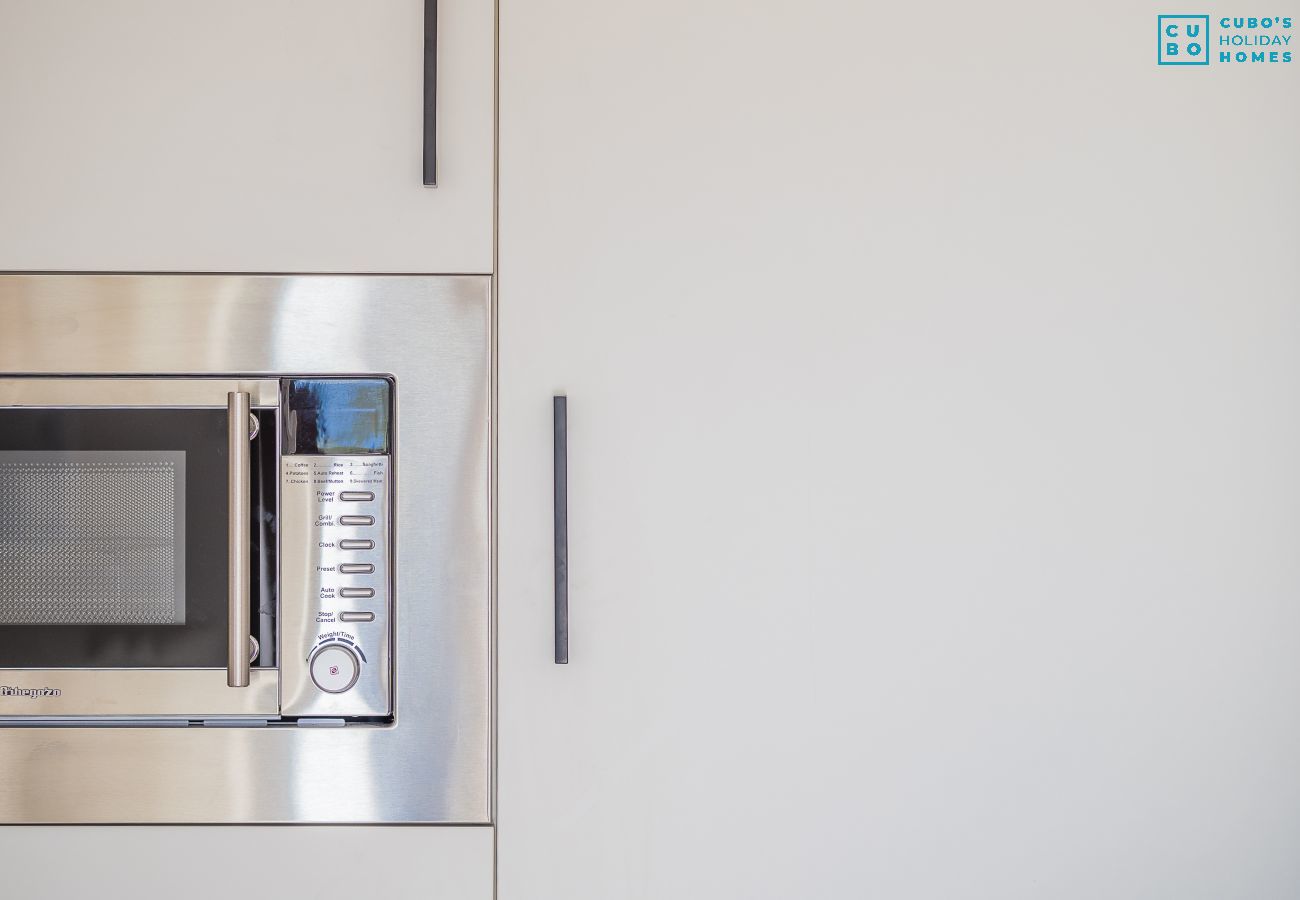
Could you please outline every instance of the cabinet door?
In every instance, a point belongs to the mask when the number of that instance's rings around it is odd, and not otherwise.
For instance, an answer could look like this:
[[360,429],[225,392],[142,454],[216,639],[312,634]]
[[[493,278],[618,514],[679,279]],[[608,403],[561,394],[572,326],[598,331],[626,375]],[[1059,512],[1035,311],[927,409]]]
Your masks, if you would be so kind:
[[490,900],[493,896],[493,837],[491,827],[280,826],[6,826],[0,856],[4,869],[6,896],[35,900],[61,900],[90,897],[141,900],[222,900],[250,894],[260,897],[380,897],[386,900]]
[[[1300,565],[1300,337],[1297,79],[1285,64],[1156,65],[1157,14],[1112,1],[1086,10],[994,4],[722,3],[501,0],[499,896],[503,899],[1294,897],[1300,880]],[[570,663],[551,663],[551,391],[568,392]]]
[[348,0],[114,0],[92,3],[69,0],[0,0],[0,270],[78,270],[490,272],[492,255],[494,9],[491,0],[440,0],[437,92],[439,187],[425,188],[422,180],[424,0],[359,3]]

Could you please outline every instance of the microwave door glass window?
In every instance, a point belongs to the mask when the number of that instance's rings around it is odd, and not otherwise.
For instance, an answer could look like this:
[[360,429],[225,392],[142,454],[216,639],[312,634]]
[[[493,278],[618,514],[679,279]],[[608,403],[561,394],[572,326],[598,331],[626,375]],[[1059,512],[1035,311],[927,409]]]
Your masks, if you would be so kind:
[[182,451],[0,451],[0,625],[180,625],[185,623],[185,514],[186,454]]
[[[227,409],[223,407],[0,407],[0,669],[25,668],[226,668],[228,652],[229,482]],[[276,557],[277,413],[270,408],[255,410],[260,426],[250,442],[250,634],[260,649],[253,666],[275,667]]]

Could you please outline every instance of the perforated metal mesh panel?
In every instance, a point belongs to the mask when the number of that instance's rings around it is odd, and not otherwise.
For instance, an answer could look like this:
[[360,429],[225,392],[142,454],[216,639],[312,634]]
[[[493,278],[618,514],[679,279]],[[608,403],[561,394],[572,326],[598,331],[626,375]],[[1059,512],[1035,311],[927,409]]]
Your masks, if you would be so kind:
[[185,453],[165,451],[0,452],[0,624],[182,624],[185,619],[184,586],[184,513]]

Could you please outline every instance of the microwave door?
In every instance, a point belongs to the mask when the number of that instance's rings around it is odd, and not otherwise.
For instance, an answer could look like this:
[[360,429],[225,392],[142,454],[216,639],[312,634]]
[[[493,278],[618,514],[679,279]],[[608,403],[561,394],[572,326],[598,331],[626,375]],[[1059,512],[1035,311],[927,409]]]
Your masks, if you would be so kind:
[[0,719],[273,717],[278,715],[278,669],[276,665],[276,500],[278,480],[278,383],[272,380],[15,378],[0,380]]

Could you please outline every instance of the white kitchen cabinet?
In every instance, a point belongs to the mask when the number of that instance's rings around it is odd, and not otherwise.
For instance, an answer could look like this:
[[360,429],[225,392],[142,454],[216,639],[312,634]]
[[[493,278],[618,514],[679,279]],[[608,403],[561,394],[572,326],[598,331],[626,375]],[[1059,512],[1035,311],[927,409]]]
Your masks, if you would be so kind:
[[66,900],[91,896],[108,900],[168,900],[179,896],[191,900],[228,900],[232,894],[297,898],[311,895],[381,897],[387,900],[493,900],[493,829],[481,827],[349,827],[131,826],[7,827],[0,857],[5,869],[4,896],[29,900]]
[[348,0],[115,0],[95,4],[68,0],[0,0],[0,270],[65,270],[488,273],[492,263],[494,12],[492,0],[440,0],[438,53],[438,188],[422,185],[423,1],[409,0],[359,3]]
[[[1294,898],[1300,885],[1300,706],[1300,565],[1300,377],[1296,194],[1300,131],[1290,67],[1157,68],[1151,49],[1157,8],[1106,0],[1082,13],[1001,4],[895,5],[501,0],[497,828],[6,829],[5,878],[31,892],[88,893],[130,845],[161,847],[174,866],[143,887],[118,867],[113,886],[154,897],[236,858],[241,882],[286,895],[319,877],[342,889],[473,900],[489,890],[493,837],[502,900],[731,897]],[[420,185],[421,3],[0,0],[0,269],[491,272],[493,8],[480,0],[441,2],[440,187]],[[551,392],[570,395],[571,663],[551,663]]]
[[[498,889],[501,900],[664,898],[1294,898],[1300,891],[1300,602],[1300,267],[1299,124],[1294,66],[1157,67],[1156,9],[1110,0],[1081,11],[1004,3],[915,5],[501,0]],[[569,394],[571,663],[551,663],[551,401],[553,391]]]
[[[491,273],[493,256],[494,4],[489,0],[439,0],[438,187],[422,185],[423,2],[320,0],[107,0],[0,0],[0,270]],[[398,898],[489,899],[494,889],[492,827],[10,827],[0,843],[1,895],[39,899],[72,897],[201,898],[253,894],[284,897],[333,892]]]

